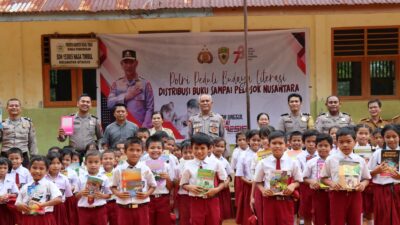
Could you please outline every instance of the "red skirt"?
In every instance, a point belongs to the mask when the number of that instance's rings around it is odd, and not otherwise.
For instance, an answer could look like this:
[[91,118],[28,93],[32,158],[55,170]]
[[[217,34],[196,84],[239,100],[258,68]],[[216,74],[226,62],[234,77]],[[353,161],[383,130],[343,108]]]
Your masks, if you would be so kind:
[[225,188],[218,194],[220,207],[221,219],[223,220],[233,218],[233,214],[231,204],[231,195],[229,187],[228,187],[226,188]]
[[363,214],[366,215],[371,215],[373,212],[374,205],[373,200],[374,196],[373,198],[374,186],[376,185],[372,183],[369,183],[369,184],[362,193],[363,203]]
[[9,209],[6,204],[0,204],[0,210],[1,214],[0,219],[0,224],[3,225],[14,225],[16,224],[16,220],[15,215],[12,210]]
[[312,209],[313,217],[313,221],[314,225],[329,225],[330,223],[330,219],[329,198],[329,192],[324,190],[313,190],[312,197],[312,201],[313,211]]
[[255,213],[258,219],[258,221],[262,221],[263,217],[263,197],[261,192],[257,186],[256,184],[254,192],[255,205],[254,203]]
[[400,185],[382,185],[376,184],[374,187],[374,225],[400,225]]
[[[239,200],[237,211],[236,220],[238,224],[244,225],[248,225],[248,219],[252,214],[251,208],[250,207],[250,203],[251,191],[252,185],[243,182],[243,187],[241,196]],[[238,219],[242,219],[240,220],[238,222]]]
[[67,212],[67,216],[69,219],[69,225],[77,225],[79,224],[78,213],[78,208],[77,203],[78,201],[76,197],[74,196],[70,196],[72,197],[67,197],[65,203],[64,202]]
[[312,193],[313,193],[308,184],[302,183],[300,185],[300,202],[299,215],[306,220],[311,220],[312,218]]
[[66,208],[65,203],[61,203],[61,204],[54,206],[54,213],[53,211],[54,218],[57,224],[58,225],[69,225],[69,220],[67,215],[67,211]]
[[22,225],[57,225],[57,224],[54,217],[52,213],[47,213],[44,215],[34,215],[36,216],[28,215],[22,215]]
[[235,207],[238,207],[238,204],[240,197],[243,187],[243,182],[240,177],[235,176],[234,182],[235,198]]

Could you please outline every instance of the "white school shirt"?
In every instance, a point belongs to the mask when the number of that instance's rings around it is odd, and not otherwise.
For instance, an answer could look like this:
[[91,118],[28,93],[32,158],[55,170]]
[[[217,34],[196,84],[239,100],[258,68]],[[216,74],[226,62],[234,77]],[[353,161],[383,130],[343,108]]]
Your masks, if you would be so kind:
[[[188,161],[185,165],[185,168],[183,172],[182,177],[180,181],[180,186],[185,185],[183,184],[197,185],[197,176],[198,170],[201,165],[202,169],[205,169],[215,171],[216,175],[217,177],[218,175],[219,180],[224,181],[227,179],[227,175],[225,170],[221,162],[215,159],[208,157],[207,157],[203,160],[196,159]],[[189,192],[189,196],[202,197],[202,194],[197,195],[193,194],[195,193]]]
[[[152,195],[165,194],[169,194],[169,191],[167,187],[166,186],[166,181],[164,178],[163,181],[158,181],[156,180],[157,185],[156,188],[152,194]],[[169,163],[164,162],[164,169],[161,171],[157,171],[157,173],[164,172],[166,172],[170,178],[171,182],[175,179],[175,175],[176,171],[173,171],[171,168],[171,164],[172,164],[175,162]],[[150,158],[149,160],[143,161],[145,164],[149,161],[150,161],[154,160]]]
[[[0,180],[0,196],[3,196],[7,194],[18,194],[19,191],[17,186],[9,174],[6,174],[5,178],[2,180]],[[4,204],[2,203],[0,202],[0,204]]]
[[339,163],[341,160],[357,162],[360,163],[360,170],[359,181],[372,179],[367,166],[364,159],[361,157],[353,153],[348,154],[350,155],[344,155],[341,151],[336,154],[328,156],[328,157],[325,162],[325,164],[321,172],[321,178],[330,178],[333,182],[337,183],[339,180]]
[[248,149],[244,149],[244,150],[239,147],[236,147],[233,152],[232,154],[231,163],[230,165],[233,170],[236,171],[236,167],[237,167],[238,160],[240,153],[241,153],[247,150]]
[[48,174],[44,177],[49,181],[52,182],[58,187],[62,194],[62,202],[65,202],[66,198],[66,197],[70,197],[73,195],[72,192],[71,185],[69,182],[68,178],[64,175],[60,173],[55,177],[50,176],[50,174]]
[[[35,196],[29,196],[28,193],[28,188],[35,185],[35,181],[32,181],[23,186],[20,191],[16,200],[15,205],[22,204],[30,205],[29,204],[29,203],[32,199],[32,197],[40,198],[39,202],[44,203],[59,197],[62,197],[62,194],[58,188],[54,183],[49,181],[45,178],[43,177],[38,183],[39,187],[37,192],[35,192]],[[53,212],[53,206],[47,206],[49,207],[45,207],[44,211],[47,212]]]
[[[109,173],[105,171],[103,165],[101,168],[100,166],[99,173],[100,174],[105,176],[109,179],[108,180],[110,187],[111,187],[113,180],[114,167],[113,170]],[[117,200],[116,199],[115,195],[112,195],[111,198],[107,199],[107,201],[113,200]]]
[[[117,166],[115,169],[113,176],[113,180],[112,187],[117,187],[118,191],[122,192],[123,191],[121,185],[121,179],[122,171],[131,167],[134,168],[141,169],[141,179],[144,184],[144,187],[142,188],[142,192],[147,192],[150,187],[154,187],[158,186],[153,175],[150,169],[145,163],[141,161],[137,162],[134,166],[130,165],[126,160],[123,164]],[[146,203],[150,201],[150,198],[148,197],[144,199],[138,199],[135,197],[128,198],[126,199],[122,199],[118,197],[116,197],[116,202],[119,204],[127,205],[128,204],[141,204]]]
[[20,174],[19,175],[19,182],[21,186],[21,187],[25,184],[29,183],[29,182],[33,181],[33,179],[28,169],[20,165],[16,170],[12,169],[10,173],[9,172],[11,179],[14,181],[12,182],[16,182],[15,177],[16,179],[16,173]]
[[[102,180],[102,184],[100,190],[103,194],[111,194],[110,185],[110,184],[107,177],[99,172],[98,174],[94,175],[89,175],[88,173],[80,175],[79,178],[79,182],[77,190],[77,192],[79,192],[85,189],[86,187],[87,180],[89,176],[98,178]],[[107,203],[107,199],[99,199],[95,198],[93,204],[89,205],[88,201],[88,197],[83,196],[79,199],[78,203],[78,207],[90,208],[104,205]]]
[[[175,174],[176,174],[178,169],[179,163],[179,159],[177,159],[177,157],[172,154],[168,154],[169,158],[168,162],[165,163],[169,164],[169,166],[171,170]],[[151,158],[148,153],[147,155],[141,157],[140,160],[142,162],[144,162],[151,159]]]
[[[272,155],[271,155],[266,158],[265,158],[257,165],[255,175],[255,182],[264,182],[264,186],[266,189],[270,189],[270,181],[273,175],[273,172],[276,171],[276,165],[277,159]],[[288,156],[287,155],[283,155],[280,160],[280,167],[282,171],[287,171],[289,176],[293,178],[294,182],[302,182],[303,180],[301,171],[297,163]]]
[[[262,157],[264,158],[259,159],[257,153],[261,151],[265,151],[266,150],[262,148],[260,149],[259,149],[253,159],[252,158],[250,169],[251,173],[254,177],[255,174],[255,171],[258,164],[261,160],[267,157],[271,154],[272,154],[272,152],[269,154]],[[254,178],[253,176],[253,179],[251,180],[254,180]]]
[[324,161],[325,163],[325,160],[318,156],[313,158],[308,161],[307,162],[305,168],[303,172],[303,178],[307,178],[315,180],[318,180],[317,176],[318,170],[318,164],[317,166],[318,161]]
[[[180,164],[179,164],[176,176],[180,180],[182,177],[183,172],[186,167],[185,166],[187,162],[191,161],[193,160],[184,160],[183,157],[180,161]],[[182,188],[182,186],[180,186],[178,192],[178,194],[183,195],[188,195],[188,191]]]
[[[305,151],[304,151],[297,156],[297,160],[299,164],[299,166],[302,172],[305,170],[306,165],[307,161],[308,161],[316,157],[318,157],[318,155],[317,151],[313,152],[315,153],[311,155],[306,149]],[[309,157],[309,160],[307,160],[307,157]]]
[[249,148],[239,156],[236,172],[236,176],[243,177],[248,180],[253,180],[254,173],[253,175],[251,172],[251,163],[254,158],[255,156],[256,158],[256,152],[253,151]]
[[[79,178],[75,170],[69,169],[67,167],[66,174],[66,175],[68,179],[72,189],[73,193],[75,193],[77,192],[77,188],[79,184]],[[81,174],[87,174],[87,171],[86,171]],[[61,174],[65,175],[64,173]]]
[[218,158],[213,154],[212,153],[210,157],[215,159],[221,162],[224,168],[227,175],[228,176],[229,176],[234,173],[234,172],[229,162],[222,156]]
[[[382,149],[376,149],[368,163],[368,167],[371,171],[375,169],[377,166],[381,164],[381,155]],[[382,185],[394,183],[396,184],[400,183],[400,180],[394,179],[391,177],[382,176],[379,174],[378,174],[373,177],[372,178],[372,179],[374,183]],[[399,145],[395,150],[400,150],[400,149]]]

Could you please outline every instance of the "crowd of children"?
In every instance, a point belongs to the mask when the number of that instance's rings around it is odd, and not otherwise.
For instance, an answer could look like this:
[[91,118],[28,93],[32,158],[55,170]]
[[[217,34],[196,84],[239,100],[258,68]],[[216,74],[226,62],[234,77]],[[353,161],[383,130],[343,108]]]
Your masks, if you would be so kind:
[[[229,162],[223,156],[228,144],[223,138],[212,139],[204,133],[194,134],[191,139],[178,144],[164,132],[156,132],[152,137],[147,129],[141,127],[136,136],[116,145],[116,149],[99,151],[96,145],[89,146],[84,159],[69,145],[63,148],[51,147],[46,156],[32,155],[29,168],[22,167],[23,156],[20,149],[14,147],[8,151],[8,158],[0,158],[0,225],[7,225],[173,225],[221,225],[223,220],[235,218],[237,224],[248,225],[293,225],[302,221],[307,225],[358,225],[362,223],[382,225],[400,224],[400,185],[399,162],[399,127],[391,124],[373,131],[366,125],[360,125],[340,128],[334,127],[329,130],[329,134],[321,134],[314,130],[308,130],[303,133],[296,131],[289,134],[264,128],[239,132],[236,136],[236,147]],[[231,206],[231,195],[235,200]]]

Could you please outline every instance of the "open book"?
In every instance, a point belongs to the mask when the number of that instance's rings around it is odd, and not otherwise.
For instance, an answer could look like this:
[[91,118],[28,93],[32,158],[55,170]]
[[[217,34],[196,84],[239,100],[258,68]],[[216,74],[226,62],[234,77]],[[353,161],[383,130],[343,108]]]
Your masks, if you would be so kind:
[[381,153],[381,163],[385,163],[388,165],[389,169],[389,170],[384,172],[380,174],[380,176],[389,177],[391,176],[390,172],[393,171],[398,172],[399,170],[399,161],[400,151],[394,150],[382,150]]
[[317,179],[319,182],[321,190],[322,189],[327,189],[330,187],[326,185],[321,182],[320,183],[321,177],[321,173],[322,169],[325,164],[325,161],[322,159],[318,159],[317,162]]
[[149,167],[153,174],[155,178],[157,185],[158,186],[162,186],[166,184],[166,180],[161,178],[160,175],[164,170],[164,167],[165,163],[163,160],[159,159],[157,160],[150,160],[146,161],[146,165]]
[[283,195],[283,191],[288,188],[287,187],[289,183],[289,179],[290,177],[287,171],[279,170],[274,170],[273,172],[272,170],[272,175],[270,181],[270,190],[273,191],[274,195]]
[[356,186],[360,183],[360,176],[361,170],[360,163],[358,162],[342,160],[339,163],[339,183],[344,190],[354,190]]
[[142,192],[143,190],[144,185],[141,178],[141,169],[139,168],[131,168],[133,169],[128,168],[128,169],[123,170],[121,176],[121,185],[124,192],[129,192],[131,197],[135,197],[136,196],[138,192]]

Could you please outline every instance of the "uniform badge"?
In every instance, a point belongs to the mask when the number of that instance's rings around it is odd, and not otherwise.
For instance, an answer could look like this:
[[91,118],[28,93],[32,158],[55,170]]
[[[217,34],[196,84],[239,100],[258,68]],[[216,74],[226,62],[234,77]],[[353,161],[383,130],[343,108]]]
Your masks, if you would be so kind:
[[341,121],[345,122],[347,120],[345,118],[341,118]]
[[307,117],[306,116],[302,116],[301,119],[301,121],[306,122],[307,121]]
[[226,64],[228,62],[229,58],[229,48],[225,47],[220,47],[218,50],[218,57],[220,61],[222,64]]

